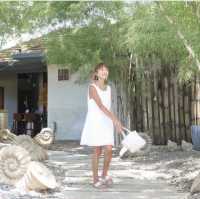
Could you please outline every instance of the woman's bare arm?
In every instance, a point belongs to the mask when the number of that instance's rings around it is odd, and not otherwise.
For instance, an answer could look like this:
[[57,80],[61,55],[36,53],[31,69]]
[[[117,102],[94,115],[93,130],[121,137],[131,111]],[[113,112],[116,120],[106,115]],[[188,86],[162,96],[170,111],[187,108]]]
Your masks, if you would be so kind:
[[89,98],[94,100],[95,101],[97,105],[100,109],[101,110],[112,120],[114,121],[116,118],[113,113],[106,108],[103,104],[97,92],[95,87],[91,85],[89,87]]

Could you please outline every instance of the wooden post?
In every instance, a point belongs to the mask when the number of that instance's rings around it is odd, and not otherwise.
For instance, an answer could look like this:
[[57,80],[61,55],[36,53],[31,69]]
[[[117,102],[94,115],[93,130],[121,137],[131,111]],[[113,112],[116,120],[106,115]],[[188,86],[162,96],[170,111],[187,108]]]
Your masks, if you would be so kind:
[[168,95],[169,97],[168,86],[169,86],[168,83],[167,77],[165,77],[164,80],[163,98],[163,106],[164,110],[163,114],[164,122],[164,138],[165,136],[164,144],[167,144],[167,141],[169,137],[171,137],[170,127],[169,122],[169,101],[168,103],[169,98]]
[[151,131],[153,139],[153,144],[158,144],[158,142],[155,131],[155,117],[156,119],[155,112],[155,107],[154,92],[154,73],[151,73],[151,116],[152,120],[151,125]]
[[196,125],[197,123],[197,119],[196,121],[197,116],[196,109],[196,76],[192,87],[192,124]]
[[163,92],[163,90],[162,73],[161,76],[158,80],[157,78],[158,83],[157,90],[158,91],[157,96],[158,114],[158,118],[159,130],[160,144],[164,144],[164,133],[163,129],[164,131],[163,124],[164,124],[163,117],[163,96],[162,98]]
[[200,84],[199,80],[200,82],[199,78],[197,78],[196,83],[196,113],[197,121],[197,125],[200,125]]
[[185,118],[184,116],[185,122],[185,139],[188,143],[189,142],[191,141],[191,137],[190,133],[191,135],[190,131],[191,133],[190,128],[190,106],[189,95],[189,91],[190,87],[185,87],[185,95],[184,102],[184,106]]
[[175,135],[175,140],[178,144],[179,140],[179,128],[178,124],[179,125],[178,110],[178,94],[177,83],[176,78],[177,77],[173,76],[173,90],[174,106],[174,119],[175,131],[176,137]]
[[169,122],[168,127],[169,131],[169,135],[168,139],[175,141],[173,140],[175,140],[174,137],[175,137],[174,134],[174,127],[173,129],[174,125],[172,124],[173,120],[173,108],[172,93],[172,86],[171,79],[170,75],[171,77],[171,72],[169,72],[168,75],[167,79],[168,83],[168,108]]
[[160,123],[159,112],[159,108],[158,104],[159,102],[158,89],[158,85],[156,73],[154,71],[154,82],[153,89],[154,89],[153,93],[153,97],[154,111],[154,129],[156,137],[156,142],[157,144],[161,144],[160,128]]

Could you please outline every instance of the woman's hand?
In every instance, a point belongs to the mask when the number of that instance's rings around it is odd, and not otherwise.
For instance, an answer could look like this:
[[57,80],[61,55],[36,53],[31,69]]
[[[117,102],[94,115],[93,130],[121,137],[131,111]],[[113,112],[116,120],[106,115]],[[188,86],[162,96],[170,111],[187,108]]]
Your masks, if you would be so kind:
[[122,133],[123,129],[123,127],[120,121],[116,118],[114,118],[113,121],[114,127],[115,125],[116,130],[118,133]]

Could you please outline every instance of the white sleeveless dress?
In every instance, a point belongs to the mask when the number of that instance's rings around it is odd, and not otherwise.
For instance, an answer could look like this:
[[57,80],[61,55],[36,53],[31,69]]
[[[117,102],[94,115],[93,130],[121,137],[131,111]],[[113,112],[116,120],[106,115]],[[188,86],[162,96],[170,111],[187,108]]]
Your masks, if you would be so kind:
[[[114,128],[112,120],[100,109],[94,100],[95,99],[89,98],[89,91],[88,94],[88,110],[85,121],[81,137],[81,140],[80,145],[95,146],[114,145]],[[103,90],[99,88],[96,84],[92,83],[91,85],[93,85],[96,89],[99,96],[104,106],[109,110],[111,109],[111,89],[109,85],[108,84],[106,90]]]

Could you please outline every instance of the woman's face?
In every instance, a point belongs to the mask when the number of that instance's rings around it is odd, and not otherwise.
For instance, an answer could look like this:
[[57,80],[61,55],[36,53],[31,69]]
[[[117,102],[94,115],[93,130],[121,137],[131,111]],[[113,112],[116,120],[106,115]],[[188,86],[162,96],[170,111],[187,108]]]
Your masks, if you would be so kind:
[[107,67],[103,66],[104,67],[99,68],[97,72],[97,75],[99,79],[107,80],[106,79],[108,78],[109,72]]

